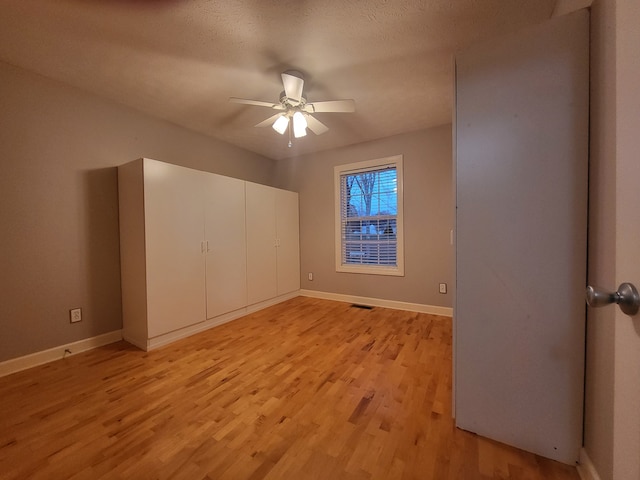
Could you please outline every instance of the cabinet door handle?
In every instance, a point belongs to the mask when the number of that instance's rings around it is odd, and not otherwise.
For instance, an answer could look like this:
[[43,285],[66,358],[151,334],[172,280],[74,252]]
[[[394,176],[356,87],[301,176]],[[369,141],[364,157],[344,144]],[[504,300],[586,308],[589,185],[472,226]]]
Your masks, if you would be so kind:
[[205,242],[203,241],[201,241],[201,253],[205,253]]
[[206,242],[206,251],[207,253],[211,251],[208,239]]

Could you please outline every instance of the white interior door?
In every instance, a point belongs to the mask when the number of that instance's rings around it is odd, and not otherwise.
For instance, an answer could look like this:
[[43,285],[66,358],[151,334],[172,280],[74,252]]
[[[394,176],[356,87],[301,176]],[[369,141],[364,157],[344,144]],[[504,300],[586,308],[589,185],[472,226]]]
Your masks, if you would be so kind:
[[245,181],[213,174],[207,174],[205,193],[206,203],[206,221],[205,225],[206,243],[206,279],[207,301],[207,319],[244,307],[247,303],[246,268],[245,194]]
[[461,428],[570,464],[578,459],[582,433],[585,309],[588,139],[588,12],[582,11],[550,21],[507,38],[482,44],[460,54],[456,60],[456,213],[455,394],[456,424]]

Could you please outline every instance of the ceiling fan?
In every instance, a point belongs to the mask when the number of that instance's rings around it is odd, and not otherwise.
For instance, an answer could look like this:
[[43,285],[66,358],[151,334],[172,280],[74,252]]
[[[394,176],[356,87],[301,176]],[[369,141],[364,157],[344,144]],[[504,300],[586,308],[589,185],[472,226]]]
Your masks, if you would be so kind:
[[296,71],[287,71],[281,74],[284,90],[280,95],[279,102],[275,103],[232,97],[228,101],[235,103],[267,107],[280,112],[255,125],[257,127],[272,126],[278,133],[283,134],[289,131],[289,147],[292,147],[291,134],[296,138],[305,137],[307,128],[317,135],[327,132],[329,128],[310,114],[318,112],[355,112],[355,101],[351,99],[345,100],[337,100],[308,103],[305,96],[303,75]]

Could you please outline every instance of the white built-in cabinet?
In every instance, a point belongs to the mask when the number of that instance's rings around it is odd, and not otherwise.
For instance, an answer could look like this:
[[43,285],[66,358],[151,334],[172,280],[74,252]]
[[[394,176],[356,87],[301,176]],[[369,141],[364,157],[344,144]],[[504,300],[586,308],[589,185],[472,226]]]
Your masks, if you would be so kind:
[[297,295],[299,288],[298,198],[296,193],[148,159],[140,159],[118,168],[123,312],[123,335],[126,340],[143,349],[150,349],[238,317],[246,313]]
[[253,183],[246,183],[247,264],[247,286],[248,304],[254,304],[299,289],[300,283],[298,194]]

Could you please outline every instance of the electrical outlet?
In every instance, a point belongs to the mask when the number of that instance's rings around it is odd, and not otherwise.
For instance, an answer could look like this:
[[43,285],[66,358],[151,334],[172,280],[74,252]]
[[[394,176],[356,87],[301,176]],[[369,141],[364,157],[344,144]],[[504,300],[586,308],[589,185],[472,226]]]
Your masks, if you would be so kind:
[[82,313],[81,308],[70,309],[70,322],[73,323],[80,322],[82,319]]
[[445,283],[440,283],[439,286],[439,293],[444,294],[448,293],[447,292],[447,284]]
[[314,273],[310,272],[308,274],[308,279],[309,281],[313,281],[313,274]]

